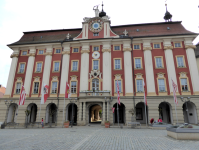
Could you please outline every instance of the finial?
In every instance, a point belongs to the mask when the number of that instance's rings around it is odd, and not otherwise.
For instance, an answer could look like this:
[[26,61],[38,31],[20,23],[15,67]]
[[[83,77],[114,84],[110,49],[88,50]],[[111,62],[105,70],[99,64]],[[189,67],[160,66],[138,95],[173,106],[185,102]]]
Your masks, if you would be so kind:
[[126,37],[128,35],[128,31],[127,33],[126,28],[124,32],[123,32]]
[[68,33],[66,37],[68,39],[69,39],[71,35]]
[[104,4],[103,6],[103,0],[102,3],[102,10],[103,12],[103,8]]
[[103,6],[103,0],[102,2],[102,10],[99,14],[99,18],[100,16],[101,18],[105,16],[106,16],[106,12],[104,12],[103,8],[104,4]]
[[[167,8],[167,4],[165,4],[166,8],[166,12],[164,17],[165,21],[169,21],[167,22],[171,21],[172,15],[168,12]],[[166,2],[166,1],[165,0],[165,2]]]

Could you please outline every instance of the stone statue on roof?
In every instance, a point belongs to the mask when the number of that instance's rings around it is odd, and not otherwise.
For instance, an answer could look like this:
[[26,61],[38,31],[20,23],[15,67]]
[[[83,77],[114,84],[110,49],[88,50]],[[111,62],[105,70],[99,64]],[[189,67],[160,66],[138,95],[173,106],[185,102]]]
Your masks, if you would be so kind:
[[99,17],[99,12],[98,5],[97,5],[93,7],[93,9],[95,12],[95,17]]

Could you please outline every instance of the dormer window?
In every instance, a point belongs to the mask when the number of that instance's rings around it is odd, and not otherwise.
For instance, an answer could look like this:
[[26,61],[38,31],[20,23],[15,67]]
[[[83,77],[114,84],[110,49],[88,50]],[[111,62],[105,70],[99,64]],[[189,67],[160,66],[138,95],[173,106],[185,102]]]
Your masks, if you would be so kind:
[[93,33],[93,36],[99,36],[99,33]]

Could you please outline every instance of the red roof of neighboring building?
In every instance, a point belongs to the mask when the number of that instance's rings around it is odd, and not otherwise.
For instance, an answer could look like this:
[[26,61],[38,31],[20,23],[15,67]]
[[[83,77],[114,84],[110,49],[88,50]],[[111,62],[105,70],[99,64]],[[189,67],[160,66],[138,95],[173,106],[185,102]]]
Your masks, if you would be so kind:
[[3,88],[1,84],[0,87],[0,98],[3,98],[4,93],[5,95],[6,88],[4,86]]

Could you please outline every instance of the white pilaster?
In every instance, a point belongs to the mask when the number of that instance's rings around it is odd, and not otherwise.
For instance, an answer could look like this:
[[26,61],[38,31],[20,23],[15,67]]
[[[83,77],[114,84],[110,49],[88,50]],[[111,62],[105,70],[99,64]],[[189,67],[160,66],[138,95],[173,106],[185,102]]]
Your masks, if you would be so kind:
[[82,121],[82,102],[79,102],[79,112],[78,110],[79,114],[79,121]]
[[82,43],[81,58],[81,64],[80,79],[80,91],[84,90],[88,90],[88,81],[89,65],[89,43]]
[[63,46],[63,50],[62,54],[63,54],[62,64],[61,79],[60,91],[60,95],[64,95],[65,93],[66,86],[66,82],[68,81],[69,68],[70,52],[70,44],[64,44]]
[[82,33],[83,31],[82,39],[88,39],[88,29],[89,31],[88,26],[89,26],[87,22],[83,23],[83,28]]
[[29,96],[30,92],[31,81],[32,77],[33,69],[34,65],[35,55],[36,50],[35,47],[30,47],[29,50],[30,48],[28,61],[26,73],[25,77],[24,86],[26,92],[26,96]]
[[103,79],[103,90],[107,90],[112,91],[111,84],[112,83],[111,80],[111,60],[112,62],[111,57],[111,42],[109,41],[107,42],[103,42],[103,50],[102,48],[103,56],[103,75],[102,73]]
[[[171,82],[171,78],[177,86],[178,85],[177,82],[176,73],[174,61],[173,56],[173,51],[172,53],[173,46],[171,44],[171,40],[169,39],[164,39],[164,46],[165,52],[164,50],[165,54],[166,64],[168,77],[170,92],[171,93],[173,93],[172,80]],[[177,87],[177,91],[178,93],[178,89]]]
[[133,80],[132,76],[133,78],[132,71],[132,59],[131,52],[132,50],[130,45],[130,41],[123,41],[123,45],[124,57],[124,67],[125,83],[125,96],[133,96]]
[[[48,46],[46,47],[46,51],[45,56],[46,54],[45,58],[45,62],[43,75],[42,82],[42,86],[43,88],[43,83],[49,85],[49,81],[51,68],[52,54],[53,49],[52,46]],[[41,89],[42,91],[42,88]]]
[[86,102],[84,102],[83,105],[83,121],[86,121]]
[[110,121],[109,114],[109,108],[110,110],[109,106],[109,102],[107,102],[107,121]]
[[10,97],[12,92],[13,84],[16,71],[17,65],[18,60],[19,50],[18,48],[13,48],[13,54],[11,55],[12,61],[9,74],[9,77],[8,77],[6,89],[4,97]]
[[151,45],[150,40],[143,40],[143,46],[144,54],[145,70],[146,75],[147,89],[147,96],[152,96],[156,95],[155,89],[154,74],[153,68],[152,57],[151,51],[152,49]]
[[192,38],[185,38],[185,45],[186,51],[188,62],[190,73],[192,83],[193,89],[193,91],[194,95],[198,95],[199,93],[199,75],[198,73],[196,60],[194,51],[193,47],[194,49],[195,47],[192,43]]
[[105,114],[106,116],[105,109],[105,102],[103,102],[103,122],[105,122]]

